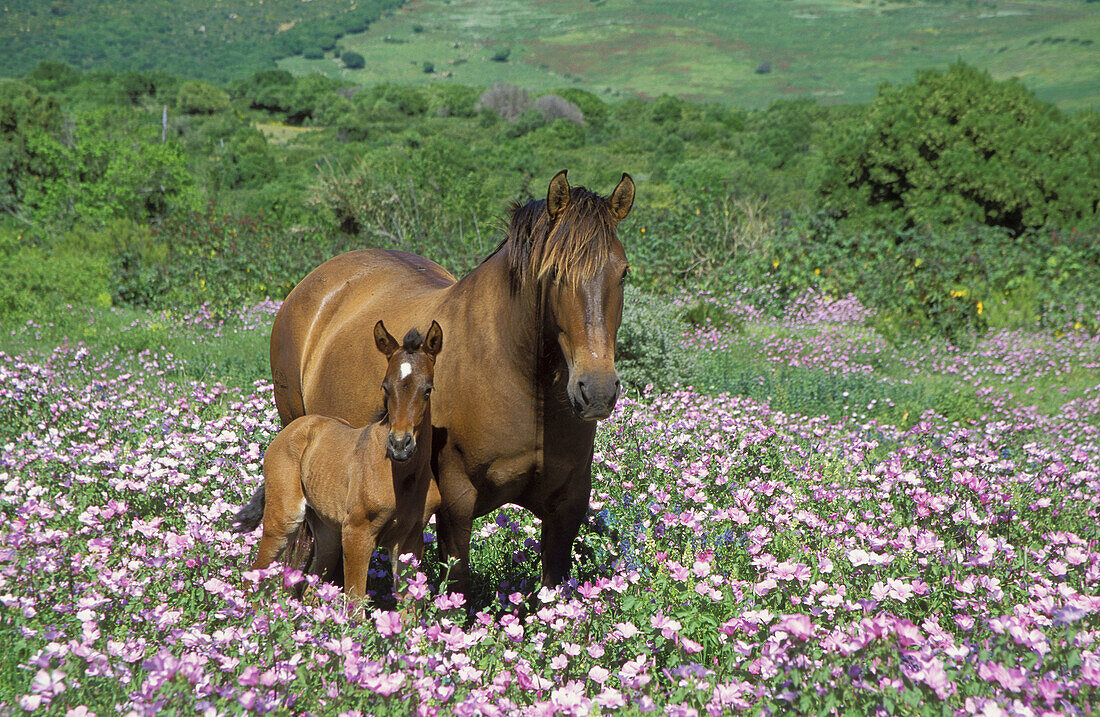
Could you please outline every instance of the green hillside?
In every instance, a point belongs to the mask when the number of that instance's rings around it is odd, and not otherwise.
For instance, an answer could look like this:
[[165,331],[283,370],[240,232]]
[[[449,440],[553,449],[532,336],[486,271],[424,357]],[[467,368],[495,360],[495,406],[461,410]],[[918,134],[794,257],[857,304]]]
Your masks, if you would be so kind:
[[[990,71],[998,79],[1018,77],[1040,97],[1069,110],[1100,106],[1100,4],[1083,0],[910,2],[815,0],[413,0],[394,12],[385,10],[401,2],[265,0],[84,0],[7,0],[0,16],[0,75],[22,75],[43,59],[64,61],[80,69],[159,71],[221,81],[279,65],[296,73],[318,72],[359,82],[448,83],[483,86],[504,81],[538,90],[572,85],[605,94],[655,97],[662,94],[762,108],[779,99],[808,96],[827,103],[860,103],[872,99],[880,82],[908,83],[918,69],[942,67],[959,59]],[[348,49],[365,57],[363,69],[348,70],[337,56]]]
[[[678,0],[674,2],[620,0],[416,0],[361,35],[347,36],[340,44],[367,57],[366,68],[351,72],[328,60],[285,59],[282,64],[296,72],[315,70],[370,82],[382,78],[404,82],[453,82],[481,85],[503,80],[542,90],[568,83],[602,92],[655,96],[668,93],[692,99],[761,107],[781,98],[808,96],[825,102],[852,103],[871,100],[880,82],[909,82],[917,68],[942,67],[958,59],[989,70],[996,78],[1019,77],[1042,98],[1066,108],[1096,107],[1100,96],[1100,5],[1079,1],[1030,2],[844,2],[840,0]],[[503,49],[510,50],[507,62],[493,61],[492,56]],[[434,73],[423,72],[425,61],[433,64]]]

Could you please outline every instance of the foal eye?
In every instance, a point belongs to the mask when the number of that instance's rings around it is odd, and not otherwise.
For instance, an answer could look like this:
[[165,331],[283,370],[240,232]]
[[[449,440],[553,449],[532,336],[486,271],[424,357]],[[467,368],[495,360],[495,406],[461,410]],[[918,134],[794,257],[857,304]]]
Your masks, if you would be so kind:
[[424,389],[425,396],[429,396],[432,392],[433,391],[433,387],[428,387]]

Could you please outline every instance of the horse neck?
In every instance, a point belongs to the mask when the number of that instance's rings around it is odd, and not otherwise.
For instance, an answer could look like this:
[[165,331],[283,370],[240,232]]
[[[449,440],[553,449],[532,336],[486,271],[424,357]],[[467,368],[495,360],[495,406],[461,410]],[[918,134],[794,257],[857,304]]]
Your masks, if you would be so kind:
[[563,362],[552,331],[546,325],[545,299],[536,281],[532,281],[512,291],[511,285],[512,277],[503,252],[497,252],[450,289],[465,294],[465,299],[482,331],[487,335],[504,336],[508,339],[494,347],[503,354],[502,358],[518,373],[534,382],[547,374],[547,362]]

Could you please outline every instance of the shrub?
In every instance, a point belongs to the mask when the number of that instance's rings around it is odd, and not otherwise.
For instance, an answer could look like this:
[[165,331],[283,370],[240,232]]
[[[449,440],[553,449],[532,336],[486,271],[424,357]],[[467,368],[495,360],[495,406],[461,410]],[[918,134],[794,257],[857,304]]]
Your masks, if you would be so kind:
[[554,92],[578,107],[581,112],[585,122],[595,127],[602,127],[608,116],[608,106],[598,97],[590,92],[576,88],[567,88]]
[[181,84],[177,96],[177,107],[186,114],[212,114],[226,109],[229,105],[229,96],[227,92],[206,82],[198,81],[192,81]]
[[584,125],[584,116],[579,107],[573,103],[555,94],[540,96],[535,102],[535,106],[543,115],[548,122],[552,122],[561,119],[576,125]]
[[424,61],[422,67],[422,71],[427,74],[431,74],[435,72],[435,67],[433,63],[429,61]]
[[507,121],[514,122],[526,111],[532,108],[533,102],[527,91],[510,84],[499,83],[493,85],[481,95],[478,105],[481,108],[488,108]]
[[945,71],[921,71],[915,83],[902,87],[884,86],[864,116],[839,126],[836,138],[828,144],[821,194],[836,209],[878,225],[896,225],[899,218],[908,227],[930,224],[982,225],[1004,227],[1015,233],[1044,226],[1071,226],[1096,220],[1096,198],[1100,193],[1100,116],[1088,111],[1069,117],[1038,99],[1017,80],[996,81],[986,72],[958,62]]
[[22,319],[32,318],[41,323],[51,320],[68,305],[94,304],[109,305],[108,281],[109,269],[106,255],[62,242],[50,246],[36,243],[22,232],[0,229],[0,324],[9,325]]
[[640,392],[648,384],[660,389],[667,389],[678,383],[684,383],[692,375],[694,355],[680,344],[687,325],[681,319],[678,309],[666,300],[644,294],[629,284],[625,289],[623,319],[617,336],[616,367],[623,385]]
[[365,59],[361,54],[351,51],[345,51],[341,56],[344,66],[349,69],[361,69],[365,67]]
[[509,47],[496,50],[491,57],[491,60],[495,62],[507,62],[509,58],[512,48]]

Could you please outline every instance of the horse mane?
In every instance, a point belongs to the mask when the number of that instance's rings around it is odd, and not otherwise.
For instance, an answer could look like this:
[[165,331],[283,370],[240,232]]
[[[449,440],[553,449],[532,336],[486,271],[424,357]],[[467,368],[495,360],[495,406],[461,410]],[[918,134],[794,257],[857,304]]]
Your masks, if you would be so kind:
[[411,353],[420,349],[424,341],[424,337],[417,329],[413,328],[406,333],[403,339],[402,348],[406,353]]
[[610,259],[616,224],[605,198],[582,187],[572,187],[570,191],[570,202],[552,227],[544,198],[526,203],[512,202],[506,235],[493,253],[505,252],[510,272],[513,293],[530,280],[539,281],[551,274],[567,284],[576,285],[591,279]]

